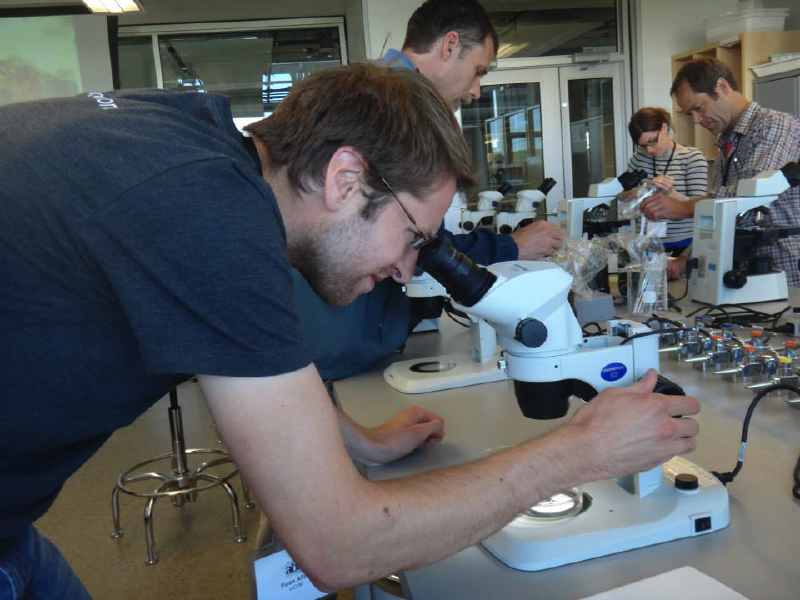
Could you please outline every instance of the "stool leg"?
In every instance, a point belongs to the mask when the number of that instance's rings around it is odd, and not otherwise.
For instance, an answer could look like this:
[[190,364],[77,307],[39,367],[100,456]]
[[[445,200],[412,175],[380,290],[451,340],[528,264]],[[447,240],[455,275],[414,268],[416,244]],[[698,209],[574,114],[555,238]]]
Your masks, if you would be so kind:
[[[234,541],[241,544],[247,540],[247,536],[242,533],[240,522],[240,514],[238,500],[236,493],[232,486],[226,481],[220,484],[228,496],[230,501],[233,524],[234,536]],[[208,481],[218,481],[219,478],[206,474],[200,474],[196,477]]]
[[249,492],[249,488],[246,482],[242,476],[240,471],[239,476],[242,489],[244,504],[245,508],[250,509],[255,508],[255,504],[252,500]]
[[[156,552],[154,531],[153,524],[153,510],[158,497],[156,494],[148,499],[144,511],[144,521],[146,537],[146,557],[145,564],[149,566],[157,564],[159,559]],[[156,493],[161,492],[169,488],[171,482],[167,482],[156,490]]]
[[118,539],[122,537],[124,532],[121,528],[120,521],[119,496],[120,491],[119,487],[115,484],[112,494],[111,502],[112,506],[112,513],[113,527],[111,535],[112,539]]

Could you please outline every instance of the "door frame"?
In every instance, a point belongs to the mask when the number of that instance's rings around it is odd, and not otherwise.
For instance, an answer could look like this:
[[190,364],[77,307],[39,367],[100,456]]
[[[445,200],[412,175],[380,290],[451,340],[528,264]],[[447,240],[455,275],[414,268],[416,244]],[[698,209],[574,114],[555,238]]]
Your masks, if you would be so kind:
[[627,169],[625,128],[626,118],[622,67],[624,63],[618,62],[608,62],[606,63],[587,63],[561,67],[558,70],[559,78],[561,126],[563,137],[563,164],[566,198],[574,198],[572,163],[572,147],[570,131],[569,101],[568,86],[569,81],[584,79],[605,78],[611,78],[613,98],[616,176]]
[[508,84],[539,84],[541,103],[543,160],[545,177],[550,177],[556,180],[556,186],[547,194],[547,212],[552,214],[557,213],[565,192],[565,176],[563,168],[562,125],[559,121],[559,90],[558,67],[530,67],[529,68],[507,69],[491,71],[481,79],[481,87]]

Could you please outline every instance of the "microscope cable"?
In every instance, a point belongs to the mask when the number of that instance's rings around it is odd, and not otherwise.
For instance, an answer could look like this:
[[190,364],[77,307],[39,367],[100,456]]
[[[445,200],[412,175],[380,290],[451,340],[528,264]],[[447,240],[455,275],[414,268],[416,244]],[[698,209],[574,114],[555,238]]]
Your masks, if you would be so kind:
[[[783,390],[790,391],[800,396],[800,387],[794,385],[781,383],[775,384],[763,389],[756,394],[748,408],[743,424],[740,447],[736,466],[732,471],[724,472],[711,471],[725,486],[733,481],[743,467],[745,451],[748,443],[748,433],[751,418],[756,407],[763,398],[774,391]],[[792,493],[795,498],[800,500],[800,458],[798,458],[793,474],[793,486]]]

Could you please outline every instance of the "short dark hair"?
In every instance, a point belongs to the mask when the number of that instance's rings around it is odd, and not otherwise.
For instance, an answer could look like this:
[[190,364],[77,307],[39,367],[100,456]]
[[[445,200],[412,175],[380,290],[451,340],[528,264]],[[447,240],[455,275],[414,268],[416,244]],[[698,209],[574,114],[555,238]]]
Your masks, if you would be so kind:
[[492,39],[495,54],[497,53],[499,40],[498,35],[488,15],[480,3],[474,0],[426,0],[412,15],[408,22],[403,49],[410,49],[419,54],[427,53],[436,41],[449,31],[455,31],[459,34],[462,46],[466,49],[482,45],[489,35]]
[[453,175],[460,189],[474,184],[470,152],[451,109],[426,78],[413,71],[399,70],[373,64],[354,64],[347,66],[323,70],[296,84],[270,117],[246,126],[245,130],[265,143],[272,166],[286,168],[290,184],[297,190],[308,191],[323,184],[326,169],[337,148],[351,146],[362,155],[366,163],[366,184],[373,190],[363,214],[367,218],[392,198],[384,180],[397,192],[403,191],[421,199],[445,176]]
[[675,95],[683,82],[687,82],[694,93],[705,93],[715,99],[717,95],[715,88],[719,79],[725,79],[733,90],[739,91],[736,79],[731,69],[725,63],[713,58],[700,58],[689,61],[682,66],[675,77],[670,90],[670,95]]
[[638,144],[640,138],[643,133],[657,131],[665,124],[671,128],[671,119],[669,113],[662,108],[654,107],[643,107],[634,114],[629,123],[628,129],[634,144]]

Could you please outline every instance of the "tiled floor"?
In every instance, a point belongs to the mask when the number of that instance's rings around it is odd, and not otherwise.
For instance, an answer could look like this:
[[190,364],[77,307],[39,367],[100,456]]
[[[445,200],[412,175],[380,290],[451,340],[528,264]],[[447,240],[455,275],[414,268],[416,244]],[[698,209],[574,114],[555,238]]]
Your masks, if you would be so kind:
[[[249,600],[253,595],[250,567],[258,525],[258,510],[247,510],[242,506],[242,525],[248,536],[248,541],[240,545],[233,541],[229,503],[221,487],[202,493],[196,502],[179,509],[162,500],[157,503],[154,512],[155,535],[160,561],[156,566],[145,566],[144,500],[122,494],[120,505],[124,537],[114,541],[110,536],[112,528],[110,497],[113,485],[120,471],[169,449],[168,399],[164,398],[130,426],[117,432],[92,459],[69,480],[53,507],[36,525],[57,544],[96,600],[181,599],[204,600],[234,599]],[[195,383],[186,383],[179,388],[179,400],[182,407],[186,440],[189,447],[218,447],[205,403]],[[340,599],[353,597],[348,593],[339,594]],[[241,491],[237,480],[234,487]]]

